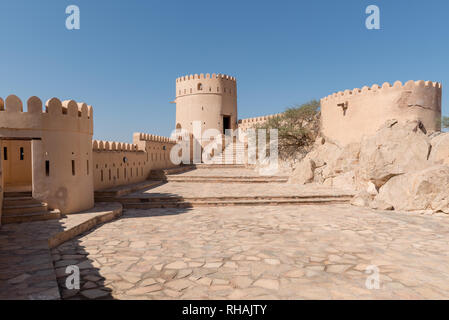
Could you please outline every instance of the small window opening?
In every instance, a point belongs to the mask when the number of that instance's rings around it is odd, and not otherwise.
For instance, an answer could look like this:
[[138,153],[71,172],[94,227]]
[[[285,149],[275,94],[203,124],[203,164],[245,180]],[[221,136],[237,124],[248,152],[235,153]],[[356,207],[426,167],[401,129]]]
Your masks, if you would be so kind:
[[49,160],[46,160],[45,163],[45,170],[46,176],[49,176],[50,174],[50,164]]
[[24,160],[24,148],[22,147],[20,147],[20,160]]

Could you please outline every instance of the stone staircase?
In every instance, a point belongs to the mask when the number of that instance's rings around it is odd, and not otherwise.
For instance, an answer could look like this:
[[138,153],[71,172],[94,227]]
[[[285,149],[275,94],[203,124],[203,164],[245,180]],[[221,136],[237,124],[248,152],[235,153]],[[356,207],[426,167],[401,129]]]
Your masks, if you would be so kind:
[[212,157],[210,164],[215,165],[241,165],[245,163],[245,157],[246,151],[245,144],[237,139],[232,143],[228,143],[222,152]]
[[353,195],[343,194],[335,194],[333,195],[320,195],[298,196],[250,196],[210,197],[205,197],[185,198],[178,196],[172,196],[122,197],[115,200],[119,202],[126,208],[131,209],[171,208],[183,208],[206,207],[229,206],[272,206],[295,205],[321,205],[349,203]]
[[49,209],[47,204],[38,200],[33,198],[31,191],[27,192],[5,192],[4,194],[2,214],[2,224],[26,222],[56,219],[61,217],[59,210],[53,210]]
[[182,175],[178,176],[175,175],[171,176],[167,176],[166,179],[167,182],[197,183],[285,183],[289,180],[287,176],[237,176],[210,176],[212,175],[204,176],[192,176],[184,176]]

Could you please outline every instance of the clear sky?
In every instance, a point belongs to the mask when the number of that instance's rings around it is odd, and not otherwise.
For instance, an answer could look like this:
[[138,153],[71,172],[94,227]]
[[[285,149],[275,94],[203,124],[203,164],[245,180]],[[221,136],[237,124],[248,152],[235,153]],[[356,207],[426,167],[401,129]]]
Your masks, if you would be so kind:
[[[449,81],[449,0],[334,0],[294,1],[229,0],[225,1],[205,0],[185,1],[107,0],[0,0],[0,97],[15,94],[25,101],[32,95],[38,96],[44,101],[55,96],[62,100],[71,99],[88,103],[94,107],[94,137],[98,139],[131,142],[133,132],[169,135],[175,124],[175,105],[169,103],[175,97],[175,79],[180,76],[198,73],[223,73],[237,77],[239,118],[251,117],[280,112],[292,105],[323,97],[333,92],[387,81],[428,80],[443,82],[443,113],[449,115],[448,87]],[[381,30],[367,30],[365,26],[365,8],[371,4],[379,5],[381,17]],[[65,8],[72,4],[80,7],[81,29],[69,31],[65,26]]]

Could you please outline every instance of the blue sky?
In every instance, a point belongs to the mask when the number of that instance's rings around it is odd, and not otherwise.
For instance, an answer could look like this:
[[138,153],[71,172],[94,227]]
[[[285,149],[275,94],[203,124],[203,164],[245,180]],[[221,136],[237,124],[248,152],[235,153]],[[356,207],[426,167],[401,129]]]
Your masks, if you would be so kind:
[[[54,96],[62,100],[73,99],[93,105],[95,126],[94,138],[130,142],[134,131],[168,135],[175,125],[175,105],[168,103],[174,99],[176,77],[197,73],[223,73],[237,77],[239,118],[249,117],[280,112],[289,106],[320,98],[337,91],[398,80],[429,80],[443,82],[443,113],[449,115],[449,102],[447,98],[449,79],[449,0],[347,0],[281,1],[229,0],[225,1],[205,0],[186,1],[102,0],[46,0],[42,1],[0,0],[0,97],[15,94],[25,100],[34,94],[46,100]],[[381,30],[366,30],[365,25],[365,8],[371,4],[379,5],[381,12]],[[65,26],[65,8],[72,4],[79,6],[81,14],[81,30],[68,31]]]

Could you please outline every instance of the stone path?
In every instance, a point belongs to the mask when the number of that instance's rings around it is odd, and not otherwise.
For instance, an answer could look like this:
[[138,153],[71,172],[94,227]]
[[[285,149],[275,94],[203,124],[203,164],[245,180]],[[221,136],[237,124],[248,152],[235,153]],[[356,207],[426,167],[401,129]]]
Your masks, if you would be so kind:
[[124,196],[129,198],[142,197],[159,197],[162,195],[171,196],[180,196],[185,198],[206,197],[215,197],[248,196],[256,197],[261,196],[267,197],[272,196],[314,196],[312,195],[328,196],[337,194],[340,195],[352,195],[354,191],[344,190],[340,190],[320,185],[298,185],[282,183],[257,184],[239,183],[228,184],[224,183],[208,183],[194,184],[186,182],[179,182],[175,183],[167,183],[158,187],[137,192]]
[[120,204],[114,203],[103,204],[99,203],[92,209],[80,213],[68,215],[60,219],[44,221],[3,225],[0,229],[0,299],[59,299],[60,297],[50,249],[104,222],[112,220],[121,214],[122,208]]
[[[178,176],[189,177],[204,176],[204,177],[211,176],[234,177],[238,176],[255,177],[260,177],[258,170],[250,168],[207,168],[205,169],[199,169],[188,171],[184,173],[178,174],[175,175]],[[280,173],[275,175],[284,176],[284,175]]]
[[[447,216],[425,216],[395,212],[383,212],[343,205],[327,206],[267,207],[236,207],[179,209],[126,210],[122,219],[103,225],[92,232],[67,242],[52,250],[62,297],[68,299],[300,299],[447,299],[449,295],[449,220]],[[81,267],[81,290],[68,290],[64,288],[65,278],[62,269],[71,263]],[[368,267],[379,272],[379,289],[366,289]]]

